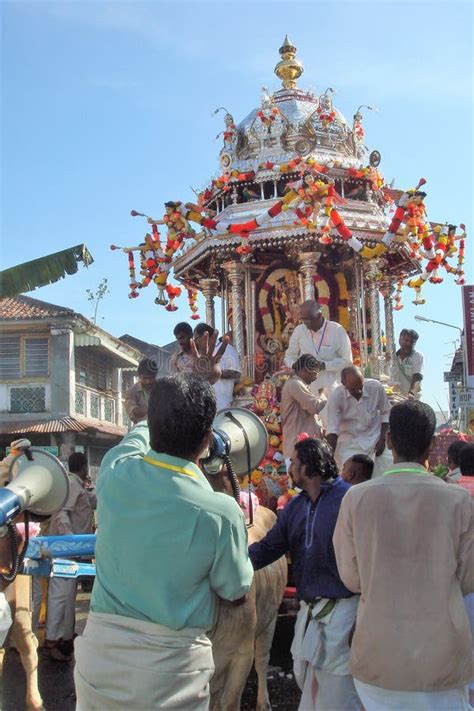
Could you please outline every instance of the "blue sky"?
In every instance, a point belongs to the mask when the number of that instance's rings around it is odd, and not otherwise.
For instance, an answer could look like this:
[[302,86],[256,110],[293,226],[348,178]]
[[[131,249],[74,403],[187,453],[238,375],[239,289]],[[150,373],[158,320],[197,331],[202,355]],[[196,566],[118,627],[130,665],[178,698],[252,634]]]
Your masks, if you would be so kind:
[[[85,2],[2,2],[2,263],[5,268],[85,241],[96,260],[90,269],[30,295],[91,315],[85,292],[107,276],[111,292],[101,306],[102,326],[116,335],[126,332],[158,344],[171,341],[173,324],[189,316],[186,300],[182,297],[179,311],[173,314],[155,306],[151,288],[134,301],[127,298],[128,271],[124,254],[109,251],[109,244],[136,244],[142,238],[143,224],[129,216],[130,208],[160,216],[163,201],[193,197],[189,185],[200,189],[217,173],[222,115],[211,117],[214,108],[225,105],[239,122],[259,103],[262,84],[273,90],[280,85],[273,73],[282,39],[288,33],[306,70],[298,85],[321,92],[329,86],[336,88],[335,105],[349,119],[359,104],[375,105],[380,112],[365,115],[366,143],[382,152],[381,172],[403,189],[425,176],[429,218],[472,226],[472,6],[470,2],[291,2]],[[456,330],[414,322],[414,314],[462,325],[460,291],[449,277],[442,285],[425,287],[426,306],[411,306],[412,292],[404,292],[405,309],[396,315],[396,327],[417,327],[427,366],[425,394],[429,402],[446,406],[446,387],[441,377],[449,362]],[[472,247],[469,243],[466,252],[467,282],[473,282]]]

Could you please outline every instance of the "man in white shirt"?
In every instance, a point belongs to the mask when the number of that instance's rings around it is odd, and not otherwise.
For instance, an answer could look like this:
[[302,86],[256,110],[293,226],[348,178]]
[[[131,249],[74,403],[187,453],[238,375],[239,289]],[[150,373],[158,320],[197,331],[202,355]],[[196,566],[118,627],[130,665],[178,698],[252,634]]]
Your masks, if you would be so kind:
[[[352,364],[352,353],[350,340],[344,328],[336,322],[325,319],[321,312],[321,307],[316,300],[307,300],[300,306],[300,316],[302,323],[296,327],[290,339],[284,360],[285,364],[289,367],[303,354],[308,354],[314,356],[318,362],[319,374],[310,387],[315,395],[319,394],[320,389],[324,389],[324,393],[328,398],[332,391],[340,382],[341,370]],[[323,424],[327,426],[327,406],[320,413]]]
[[423,378],[423,367],[424,359],[422,354],[414,349],[419,336],[417,332],[411,329],[403,329],[400,333],[399,342],[400,348],[396,353],[393,371],[393,381],[399,385],[399,389],[402,394],[419,399],[421,395],[421,382]]
[[[235,383],[239,380],[241,375],[240,366],[240,359],[236,350],[229,342],[219,362],[221,370],[221,374],[219,378],[213,385],[216,398],[216,406],[218,411],[231,405],[233,398],[233,391]],[[214,333],[214,329],[209,325],[205,323],[199,323],[194,330],[194,338],[197,340],[207,332],[210,336]],[[221,346],[221,338],[216,344],[215,354]]]
[[366,454],[376,461],[376,457],[381,456],[385,449],[385,440],[388,424],[390,409],[390,404],[383,386],[379,381],[371,379],[364,380],[362,372],[355,365],[343,369],[341,374],[342,384],[336,387],[331,394],[328,401],[328,414],[327,439],[335,453],[335,459],[340,471],[347,460],[355,454]]

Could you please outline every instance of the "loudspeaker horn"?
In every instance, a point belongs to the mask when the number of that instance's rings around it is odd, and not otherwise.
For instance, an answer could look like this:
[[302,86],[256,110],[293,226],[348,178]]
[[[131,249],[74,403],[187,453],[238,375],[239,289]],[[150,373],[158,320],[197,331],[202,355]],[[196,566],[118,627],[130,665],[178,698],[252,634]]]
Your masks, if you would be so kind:
[[246,409],[237,407],[233,407],[220,410],[213,421],[213,441],[211,445],[209,458],[203,462],[206,470],[210,473],[215,473],[222,465],[222,456],[229,456],[235,474],[242,477],[248,474],[259,465],[266,454],[268,447],[268,436],[266,428],[258,416]]
[[0,490],[0,526],[10,522],[22,511],[26,509],[34,514],[48,516],[60,509],[65,503],[69,493],[69,477],[62,463],[54,455],[32,446],[28,451],[32,457],[31,461],[25,453],[20,454],[12,460],[10,471],[13,473],[13,477],[7,486]]

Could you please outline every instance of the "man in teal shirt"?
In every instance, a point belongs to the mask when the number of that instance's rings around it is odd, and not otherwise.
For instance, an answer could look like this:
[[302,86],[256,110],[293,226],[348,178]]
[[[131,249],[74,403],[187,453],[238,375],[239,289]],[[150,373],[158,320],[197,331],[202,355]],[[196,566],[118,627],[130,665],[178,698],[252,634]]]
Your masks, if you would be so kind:
[[165,708],[193,710],[207,709],[209,702],[209,681],[213,673],[212,646],[206,634],[215,621],[218,598],[234,602],[244,598],[252,583],[253,569],[248,557],[245,520],[239,506],[231,497],[213,491],[198,465],[209,443],[216,409],[214,392],[206,380],[186,373],[159,379],[154,385],[149,398],[148,422],[137,425],[103,460],[97,482],[98,516],[99,525],[96,548],[96,575],[91,604],[91,613],[83,636],[76,641],[76,664],[75,677],[79,711],[114,709],[146,709]]

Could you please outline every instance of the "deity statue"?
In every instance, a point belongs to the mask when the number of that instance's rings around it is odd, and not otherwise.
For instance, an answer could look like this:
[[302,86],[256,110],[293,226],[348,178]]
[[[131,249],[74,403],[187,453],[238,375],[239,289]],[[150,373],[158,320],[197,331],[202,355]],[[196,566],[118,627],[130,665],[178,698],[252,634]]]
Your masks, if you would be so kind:
[[188,221],[180,211],[181,202],[169,201],[165,203],[165,214],[162,220],[156,220],[150,217],[146,219],[150,225],[165,225],[167,228],[167,247],[165,251],[171,251],[170,257],[177,250],[185,238],[195,238],[195,232],[190,225]]

